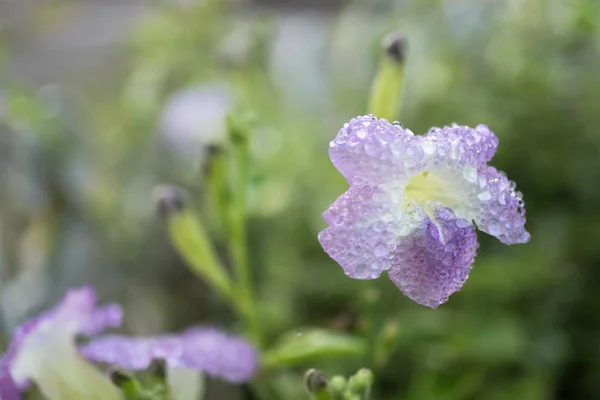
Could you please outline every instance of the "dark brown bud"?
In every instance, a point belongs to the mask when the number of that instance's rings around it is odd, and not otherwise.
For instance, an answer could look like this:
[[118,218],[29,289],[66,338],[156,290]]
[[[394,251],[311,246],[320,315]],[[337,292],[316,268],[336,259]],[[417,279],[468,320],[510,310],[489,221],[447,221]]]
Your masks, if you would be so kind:
[[309,392],[315,394],[326,390],[328,385],[328,381],[326,377],[322,372],[315,369],[310,369],[305,376],[306,384]]
[[406,54],[407,46],[407,40],[406,36],[398,32],[393,32],[386,36],[383,41],[383,45],[387,56],[395,61],[400,62],[404,62]]

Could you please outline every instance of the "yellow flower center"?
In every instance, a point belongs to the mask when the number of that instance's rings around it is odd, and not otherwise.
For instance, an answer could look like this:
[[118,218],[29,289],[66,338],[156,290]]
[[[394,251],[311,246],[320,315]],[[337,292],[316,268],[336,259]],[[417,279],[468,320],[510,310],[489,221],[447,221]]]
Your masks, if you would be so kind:
[[411,178],[405,189],[404,195],[406,199],[410,200],[419,205],[429,213],[429,209],[428,204],[432,201],[436,201],[445,206],[453,209],[460,205],[464,197],[460,185],[456,183],[457,179],[448,179],[448,177],[442,177],[435,173],[429,171],[425,171]]

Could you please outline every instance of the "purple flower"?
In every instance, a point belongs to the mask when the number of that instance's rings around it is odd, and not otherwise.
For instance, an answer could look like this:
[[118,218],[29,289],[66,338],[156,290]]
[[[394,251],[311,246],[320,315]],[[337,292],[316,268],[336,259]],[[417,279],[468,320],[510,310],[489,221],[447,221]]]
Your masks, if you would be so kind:
[[0,369],[0,399],[5,400],[16,400],[20,399],[20,391],[11,376],[8,366],[2,366]]
[[329,226],[319,234],[319,240],[327,253],[341,265],[346,275],[356,279],[376,279],[386,269],[390,278],[403,293],[417,303],[434,308],[445,302],[451,294],[459,290],[467,279],[478,247],[474,226],[508,244],[529,242],[530,236],[525,229],[525,211],[521,193],[515,191],[515,183],[508,180],[505,174],[486,164],[495,153],[500,140],[483,124],[473,128],[455,125],[432,129],[424,136],[415,136],[410,130],[373,116],[364,116],[353,119],[341,129],[330,144],[329,155],[334,164],[351,186],[324,212],[323,217]]
[[233,106],[233,95],[227,86],[220,84],[208,84],[201,86],[182,90],[169,97],[163,110],[159,122],[162,138],[167,146],[183,156],[191,156],[196,157],[201,154],[206,146],[213,144],[220,144],[225,140],[227,135],[226,116]]
[[9,347],[0,360],[0,399],[5,400],[20,399],[19,392],[26,389],[33,379],[46,397],[50,399],[80,398],[99,399],[99,393],[103,393],[103,399],[118,399],[119,395],[116,389],[107,379],[79,356],[74,342],[75,336],[80,334],[87,335],[98,333],[107,328],[120,325],[122,318],[122,311],[116,304],[97,308],[95,294],[91,288],[86,287],[69,291],[61,301],[52,309],[24,323],[16,329]]
[[142,370],[147,368],[154,359],[164,359],[169,368],[181,368],[201,371],[211,376],[221,378],[233,383],[241,383],[249,380],[256,373],[258,362],[258,357],[254,348],[244,341],[212,328],[193,328],[179,334],[159,336],[148,338],[140,338],[116,335],[110,335],[93,340],[81,349],[81,354],[88,359],[113,365],[130,370]]

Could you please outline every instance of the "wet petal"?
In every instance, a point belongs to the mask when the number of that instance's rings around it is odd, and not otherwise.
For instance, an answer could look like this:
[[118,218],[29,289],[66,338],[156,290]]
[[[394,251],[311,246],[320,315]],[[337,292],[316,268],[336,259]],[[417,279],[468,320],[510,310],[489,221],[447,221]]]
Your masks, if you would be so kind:
[[484,165],[493,158],[499,144],[499,140],[493,132],[485,125],[481,124],[474,128],[455,124],[451,126],[446,126],[442,128],[432,127],[422,141],[427,146],[434,148],[439,142],[438,154],[441,159],[445,159],[447,154],[454,153],[460,155],[461,161],[470,163],[475,166]]
[[485,167],[479,171],[478,181],[479,189],[477,197],[477,205],[473,207],[472,217],[480,230],[498,238],[501,242],[508,244],[527,243],[530,239],[530,235],[525,228],[525,205],[521,193],[514,190],[516,186],[514,182],[509,181],[506,175],[492,167]]
[[219,377],[233,383],[239,383],[247,381],[256,373],[258,364],[256,351],[253,347],[243,340],[225,334],[215,329],[197,328],[187,331],[183,335],[186,344],[183,358],[185,366],[205,372],[210,376]]
[[114,365],[129,370],[142,370],[147,369],[153,360],[157,358],[163,358],[171,363],[178,360],[182,353],[181,344],[178,339],[165,336],[154,338],[140,338],[117,335],[108,335],[92,340],[91,342],[80,348],[80,353],[89,360]]
[[153,360],[158,358],[165,359],[169,367],[182,367],[204,372],[211,376],[218,377],[234,383],[239,383],[249,380],[256,371],[258,363],[258,356],[253,347],[241,339],[233,337],[215,329],[207,328],[197,328],[177,335],[158,336],[153,338],[141,338],[117,335],[111,335],[95,339],[80,349],[81,354],[89,360],[106,363],[132,370],[142,370],[147,368]]
[[323,216],[329,227],[319,233],[319,240],[323,248],[343,269],[346,275],[356,279],[374,279],[379,277],[383,270],[389,268],[392,253],[400,236],[405,236],[418,226],[418,220],[423,218],[403,211],[400,201],[400,195],[395,199],[388,193],[379,188],[368,186],[363,187],[355,186],[349,189],[332,204],[329,209],[324,212]]
[[405,130],[401,127],[390,123],[383,119],[378,120],[370,115],[353,119],[340,130],[334,140],[330,142],[329,153],[332,162],[351,185],[377,184],[390,181],[407,179],[410,175],[410,168],[418,163],[417,158],[422,156],[419,148],[414,146],[415,138],[412,132]]
[[436,308],[447,300],[449,296],[460,289],[468,277],[478,246],[475,230],[470,222],[457,216],[449,209],[442,207],[437,207],[434,220],[426,218],[419,229],[409,236],[401,241],[395,251],[389,271],[389,277],[400,290],[408,297],[418,303],[432,308]]
[[525,229],[525,208],[521,193],[515,191],[515,183],[508,180],[505,174],[485,164],[494,154],[498,144],[498,138],[486,127],[480,124],[476,129],[455,124],[450,127],[434,128],[424,137],[420,138],[420,143],[428,157],[423,171],[427,171],[428,178],[423,178],[419,175],[409,181],[407,193],[417,193],[423,206],[429,201],[437,201],[453,210],[458,216],[475,222],[479,229],[496,237],[505,244],[525,243],[529,241],[530,235]]

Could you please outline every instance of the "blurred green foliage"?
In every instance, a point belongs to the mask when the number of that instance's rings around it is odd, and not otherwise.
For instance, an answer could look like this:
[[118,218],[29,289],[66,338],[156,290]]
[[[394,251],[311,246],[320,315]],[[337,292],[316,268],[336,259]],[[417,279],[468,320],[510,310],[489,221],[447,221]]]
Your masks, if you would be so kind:
[[[335,15],[325,49],[326,101],[315,107],[316,99],[286,100],[285,93],[295,89],[294,75],[283,85],[272,80],[270,59],[279,15],[246,13],[223,1],[204,0],[186,6],[160,5],[137,26],[128,48],[126,72],[112,84],[72,93],[53,88],[37,91],[13,80],[4,88],[0,167],[4,289],[31,270],[42,270],[46,280],[39,303],[74,284],[93,282],[106,296],[119,297],[134,315],[125,330],[173,330],[191,323],[214,322],[237,327],[234,317],[201,282],[194,281],[173,251],[153,209],[150,193],[155,184],[169,181],[187,189],[226,267],[233,265],[218,200],[209,200],[219,154],[202,154],[203,165],[182,159],[164,146],[156,130],[160,112],[170,93],[202,83],[225,82],[236,94],[236,110],[251,110],[258,119],[250,137],[247,196],[249,263],[254,281],[257,316],[270,364],[287,366],[282,370],[264,372],[276,399],[306,399],[303,371],[312,366],[332,375],[350,375],[363,365],[372,368],[376,377],[373,392],[376,399],[445,400],[478,399],[592,399],[600,394],[600,269],[600,211],[600,132],[600,3],[596,0],[424,1],[356,2]],[[377,63],[380,39],[391,30],[401,30],[409,39],[401,122],[417,133],[454,121],[472,126],[484,122],[500,137],[500,148],[492,163],[517,182],[526,199],[530,244],[508,248],[481,233],[479,254],[465,287],[437,310],[426,309],[405,299],[385,277],[374,282],[350,280],[322,250],[315,236],[325,225],[319,215],[347,186],[327,159],[327,144],[345,121],[366,111],[370,80]],[[308,327],[331,330],[334,351],[322,358],[318,348],[305,344],[321,332]],[[158,323],[134,322],[148,318],[136,298],[157,302]],[[248,39],[244,46],[232,52],[231,40]],[[380,321],[385,330],[372,331],[373,321]]]

